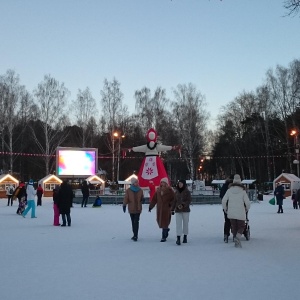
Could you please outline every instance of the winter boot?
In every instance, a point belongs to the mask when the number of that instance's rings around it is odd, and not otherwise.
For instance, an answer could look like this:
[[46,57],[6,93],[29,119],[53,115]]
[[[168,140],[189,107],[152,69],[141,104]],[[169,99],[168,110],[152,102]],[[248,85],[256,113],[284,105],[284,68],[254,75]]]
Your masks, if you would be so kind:
[[170,229],[168,227],[165,231],[165,237],[167,240],[169,233]]
[[162,237],[161,242],[166,242],[166,240],[168,233],[168,229],[162,229]]
[[227,243],[228,243],[228,235],[226,233],[224,236],[224,242]]
[[183,243],[187,243],[187,235],[184,235],[183,240],[182,244]]
[[177,245],[181,245],[180,236],[177,236],[177,240],[176,243]]
[[242,248],[241,241],[240,242],[241,234],[238,233],[235,238],[234,240],[235,244],[235,247],[238,248]]

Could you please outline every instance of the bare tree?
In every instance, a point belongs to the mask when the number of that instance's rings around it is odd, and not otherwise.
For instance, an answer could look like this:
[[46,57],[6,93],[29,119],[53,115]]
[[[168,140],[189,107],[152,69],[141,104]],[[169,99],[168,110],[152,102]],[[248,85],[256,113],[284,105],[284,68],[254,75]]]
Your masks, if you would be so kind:
[[267,82],[271,97],[271,103],[275,108],[277,112],[279,117],[284,123],[285,127],[285,131],[284,136],[280,137],[285,141],[289,160],[289,164],[290,172],[292,171],[292,155],[291,150],[289,146],[289,127],[288,118],[291,117],[293,125],[295,125],[296,121],[293,116],[297,116],[295,113],[300,104],[300,61],[296,60],[290,64],[289,68],[277,65],[275,72],[271,69],[267,72]]
[[[20,80],[19,75],[12,70],[8,70],[5,75],[0,77],[0,112],[2,116],[0,123],[1,138],[2,146],[2,151],[7,150],[10,154],[9,161],[8,165],[6,165],[3,157],[2,164],[4,168],[13,171],[13,164],[14,158],[12,154],[14,145],[13,136],[14,130],[18,122],[23,102],[27,100],[28,109],[30,109],[32,104],[31,98],[25,87],[20,84]],[[23,131],[25,128],[27,123],[23,123]],[[15,136],[16,140],[20,137],[22,133],[20,133],[19,136]]]
[[135,92],[136,104],[135,106],[137,115],[140,125],[145,133],[151,127],[155,128],[158,132],[164,129],[161,127],[162,119],[166,111],[167,106],[169,102],[166,96],[166,91],[160,87],[156,88],[153,97],[149,88],[145,87]]
[[196,164],[202,149],[204,148],[203,142],[206,128],[206,124],[209,116],[205,109],[206,102],[204,96],[198,91],[197,91],[195,86],[191,84],[185,85],[178,85],[176,90],[174,90],[173,113],[175,118],[177,130],[180,137],[182,149],[182,157],[186,160],[188,169],[189,169],[191,179],[195,179],[196,173]]
[[119,127],[119,122],[122,118],[123,110],[126,111],[126,107],[123,107],[122,102],[123,98],[123,94],[120,88],[120,83],[114,78],[112,82],[109,82],[106,78],[104,81],[104,85],[102,90],[100,91],[101,97],[102,114],[101,121],[102,125],[101,126],[103,130],[107,133],[107,145],[113,157],[112,164],[112,181],[116,180],[115,179],[115,167],[116,169],[115,160],[117,148],[115,146],[115,140],[114,133]]
[[45,75],[43,81],[39,83],[36,90],[34,90],[34,94],[37,106],[43,134],[43,141],[39,139],[35,131],[32,128],[32,132],[34,140],[42,154],[44,154],[45,170],[46,174],[49,174],[50,159],[52,155],[54,155],[57,147],[66,139],[67,135],[62,135],[61,133],[64,126],[65,126],[68,119],[64,114],[64,110],[66,109],[67,99],[69,92],[62,82],[61,83],[49,75]]
[[284,3],[284,8],[288,10],[288,15],[295,15],[299,13],[300,9],[300,0],[285,0]]
[[96,102],[94,98],[93,98],[89,89],[90,88],[86,88],[83,92],[79,88],[76,101],[73,101],[73,108],[75,112],[75,116],[77,124],[81,129],[80,135],[82,144],[81,145],[82,147],[86,147],[87,141],[89,137],[89,133],[88,126],[91,119],[93,117],[98,113],[96,106]]

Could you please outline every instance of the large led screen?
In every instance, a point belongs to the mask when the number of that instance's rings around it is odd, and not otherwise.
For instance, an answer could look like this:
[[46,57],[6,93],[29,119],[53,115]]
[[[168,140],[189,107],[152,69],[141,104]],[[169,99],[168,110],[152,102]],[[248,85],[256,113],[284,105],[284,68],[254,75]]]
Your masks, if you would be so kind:
[[57,148],[56,155],[56,160],[57,162],[56,167],[58,176],[71,176],[69,177],[78,176],[86,176],[95,175],[97,170],[97,160],[98,152],[96,148]]

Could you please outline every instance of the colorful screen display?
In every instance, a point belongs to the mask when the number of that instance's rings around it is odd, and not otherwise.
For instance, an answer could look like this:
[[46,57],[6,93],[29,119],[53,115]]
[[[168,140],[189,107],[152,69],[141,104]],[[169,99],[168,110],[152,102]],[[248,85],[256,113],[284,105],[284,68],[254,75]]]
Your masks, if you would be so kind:
[[61,149],[57,149],[57,176],[86,176],[95,175],[97,170],[97,149],[91,148],[93,149],[65,149],[59,148]]

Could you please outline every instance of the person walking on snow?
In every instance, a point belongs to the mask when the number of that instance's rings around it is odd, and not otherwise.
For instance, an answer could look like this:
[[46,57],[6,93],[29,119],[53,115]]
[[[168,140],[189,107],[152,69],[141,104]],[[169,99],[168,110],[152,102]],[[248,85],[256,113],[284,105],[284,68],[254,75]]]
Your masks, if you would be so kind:
[[36,218],[35,211],[35,201],[36,191],[33,186],[33,181],[34,180],[30,179],[27,186],[26,190],[27,196],[27,207],[22,214],[23,217],[25,218],[25,217],[30,210],[31,210],[31,218]]
[[240,175],[236,174],[234,177],[233,182],[227,191],[222,200],[222,205],[223,209],[227,215],[230,220],[231,224],[231,228],[235,243],[235,247],[242,247],[240,239],[243,233],[245,227],[245,223],[247,216],[247,214],[250,208],[250,201],[244,187],[241,183]]
[[37,206],[42,206],[42,198],[43,192],[44,192],[42,187],[41,184],[39,184],[37,190]]
[[8,199],[8,200],[7,206],[9,206],[9,205],[11,201],[11,207],[13,204],[13,196],[12,198],[14,191],[14,187],[11,185],[7,188],[6,195]]
[[83,195],[81,207],[87,207],[87,205],[89,198],[90,194],[89,187],[86,180],[85,181],[84,180],[81,188],[82,194]]
[[278,213],[283,213],[283,201],[285,192],[284,189],[283,184],[280,182],[279,182],[274,192],[274,196],[275,196],[278,207],[278,209],[277,213],[280,214]]
[[174,192],[172,188],[173,187],[170,187],[168,182],[168,178],[162,178],[160,184],[160,185],[157,189],[150,203],[149,208],[149,213],[153,209],[155,205],[157,206],[156,210],[157,218],[156,218],[158,226],[162,229],[162,235],[161,242],[166,242],[169,232],[169,227],[171,220],[171,210],[172,204],[174,200]]
[[189,222],[190,207],[191,199],[191,194],[187,187],[186,181],[182,179],[183,180],[179,180],[176,187],[175,198],[172,205],[172,216],[175,212],[176,218],[176,229],[177,239],[176,244],[179,245],[181,244],[181,236],[183,233],[183,243],[187,243],[188,228]]
[[[230,235],[231,223],[227,216],[227,215],[223,209],[224,217],[224,242],[227,243],[228,243],[228,239]],[[221,201],[222,199],[226,193],[228,189],[230,184],[232,184],[233,179],[233,175],[232,175],[228,178],[227,178],[220,191],[220,197]]]
[[59,212],[62,216],[62,220],[63,222],[62,227],[65,227],[67,222],[69,227],[71,226],[71,210],[73,199],[73,192],[72,187],[68,184],[69,183],[65,180],[60,186],[58,193],[58,204]]
[[138,236],[139,226],[140,215],[142,211],[142,203],[144,199],[143,190],[140,188],[138,179],[134,178],[131,178],[131,183],[130,187],[126,190],[123,202],[123,211],[125,214],[127,205],[128,205],[128,211],[130,215],[132,225],[133,237],[131,238],[134,242],[138,240]]

